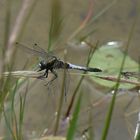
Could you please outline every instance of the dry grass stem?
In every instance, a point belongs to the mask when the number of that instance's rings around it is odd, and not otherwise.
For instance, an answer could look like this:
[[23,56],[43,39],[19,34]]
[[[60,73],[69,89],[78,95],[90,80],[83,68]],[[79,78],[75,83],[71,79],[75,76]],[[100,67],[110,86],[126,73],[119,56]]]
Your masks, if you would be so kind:
[[33,78],[37,78],[43,75],[44,73],[44,71],[39,72],[35,71],[15,71],[11,72],[5,72],[2,74],[5,78],[6,77],[10,74],[12,76],[19,78],[24,77]]
[[[124,78],[121,78],[120,81],[120,83],[125,83],[132,84],[138,86],[140,86],[140,82],[135,80],[136,81]],[[117,77],[113,76],[95,76],[95,77],[106,80],[116,82],[117,81]]]
[[13,46],[17,39],[21,34],[23,27],[24,29],[25,24],[27,21],[30,11],[31,10],[34,3],[34,0],[24,0],[20,11],[19,12],[18,16],[17,17],[14,25],[15,25],[12,30],[7,44],[9,45],[7,47],[8,49],[6,53],[5,65],[6,63],[7,65],[10,61],[12,57],[15,50],[15,46],[14,48]]

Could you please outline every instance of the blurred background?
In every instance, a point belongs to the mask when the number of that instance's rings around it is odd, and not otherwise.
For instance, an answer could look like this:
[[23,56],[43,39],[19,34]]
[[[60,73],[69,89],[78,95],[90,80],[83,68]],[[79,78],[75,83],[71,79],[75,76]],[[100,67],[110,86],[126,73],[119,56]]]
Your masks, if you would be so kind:
[[[120,42],[125,46],[127,42],[133,24],[136,18],[137,18],[134,32],[129,45],[128,55],[137,62],[139,62],[140,54],[139,40],[140,32],[139,23],[140,25],[139,10],[139,0],[101,0],[103,1],[95,0],[66,0],[61,0],[59,4],[59,12],[62,22],[60,30],[56,42],[52,43],[52,48],[60,51],[55,53],[58,57],[64,59],[64,49],[67,48],[67,61],[71,62],[71,63],[85,66],[88,58],[89,47],[82,48],[81,45],[80,39],[85,36],[87,41],[94,45],[99,41],[99,46],[111,41]],[[58,78],[48,87],[43,84],[47,81],[41,80],[28,79],[22,87],[17,90],[15,102],[17,112],[18,112],[20,103],[19,98],[19,94],[24,97],[27,87],[27,83],[29,83],[25,106],[25,109],[23,125],[24,126],[23,131],[26,138],[36,138],[47,135],[53,134],[53,126],[55,123],[55,114],[58,109],[63,77],[63,72],[59,70],[58,73]],[[89,126],[89,117],[92,117],[93,125],[92,123],[94,138],[100,140],[105,121],[105,117],[107,113],[112,95],[110,88],[105,87],[92,81],[87,76],[82,83],[78,93],[82,92],[83,97],[80,114],[79,115],[78,126],[76,130],[76,135],[78,138],[82,138],[91,126]],[[125,139],[129,140],[133,139],[137,120],[137,115],[139,111],[139,96],[137,88],[131,89],[122,89],[118,92],[113,116],[107,139],[112,140]],[[47,50],[49,39],[49,35],[51,24],[51,20],[52,2],[48,0],[35,1],[37,2],[33,5],[32,10],[29,14],[30,15],[20,36],[15,41],[26,44],[30,48],[35,42],[41,47]],[[0,45],[2,49],[3,44],[4,46],[6,17],[6,10],[10,2],[11,4],[9,31],[11,32],[16,24],[16,19],[25,1],[20,1],[16,0],[10,1],[4,1],[0,1]],[[39,62],[37,58],[19,49],[16,54],[15,63],[12,69],[13,71],[18,70],[31,70],[33,65],[35,65]],[[66,90],[67,94],[66,99],[63,104],[61,118],[63,118],[68,110],[68,107],[71,101],[71,98],[81,76],[79,74],[73,75],[69,73],[66,85]],[[87,22],[85,27],[77,36],[73,35],[86,19],[87,15],[89,15],[89,22]],[[4,119],[2,117],[0,127],[0,133],[2,137],[6,131]],[[64,124],[58,132],[58,135],[65,136],[67,131]],[[46,129],[50,130],[46,133],[43,133]],[[124,51],[124,48],[120,49]]]

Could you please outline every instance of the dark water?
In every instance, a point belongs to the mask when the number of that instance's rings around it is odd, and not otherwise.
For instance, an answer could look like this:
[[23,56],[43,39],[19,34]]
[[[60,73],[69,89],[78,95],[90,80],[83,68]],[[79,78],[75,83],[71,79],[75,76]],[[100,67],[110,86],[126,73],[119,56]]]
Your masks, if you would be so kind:
[[[137,0],[122,0],[124,1],[117,0],[107,11],[88,27],[84,30],[83,35],[88,29],[88,31],[96,29],[93,35],[89,36],[88,39],[91,43],[95,43],[98,39],[101,44],[110,41],[121,41],[125,44],[127,42],[130,31],[135,18],[139,17],[139,13],[137,12],[139,1]],[[28,93],[26,104],[25,118],[24,123],[26,130],[25,132],[36,136],[40,134],[46,127],[51,126],[50,122],[54,119],[54,115],[58,107],[58,102],[60,95],[61,87],[60,89],[61,82],[61,78],[57,80],[58,85],[54,87],[50,90],[42,84],[44,81],[39,81]],[[134,134],[129,132],[133,132],[135,127],[137,114],[137,109],[139,104],[139,100],[137,98],[137,92],[123,91],[117,98],[117,99],[109,135],[108,139],[113,140],[120,138],[121,139],[132,139]],[[89,82],[85,81],[83,82],[82,87],[84,101],[81,112],[80,116],[79,126],[79,130],[82,131],[88,126],[88,119],[87,115],[89,103],[94,105],[90,108],[93,113],[94,127],[95,137],[99,139],[103,127],[105,116],[107,112],[108,106],[110,102],[111,96],[106,96],[105,93],[108,93],[108,90],[101,89],[101,87]],[[42,0],[37,2],[36,6],[27,24],[22,36],[19,41],[31,45],[34,43],[38,43],[42,47],[46,49],[47,48],[48,36],[50,24],[50,4],[47,0]],[[64,18],[62,32],[60,36],[60,41],[54,46],[62,46],[66,45],[68,39],[71,35],[79,26],[83,20],[87,13],[88,9],[91,4],[90,1],[79,0],[75,1],[75,0],[68,1],[62,0],[62,17]],[[138,60],[140,54],[139,39],[140,33],[139,22],[140,22],[138,18],[135,29],[130,46],[129,54],[133,59]],[[85,64],[87,52],[71,50],[68,53],[68,60],[74,63],[79,64]],[[99,1],[95,0],[93,4],[93,16],[95,16],[112,2],[111,0],[105,0]],[[1,1],[0,4],[1,11],[0,16],[0,44],[2,44],[4,31],[5,15],[4,11],[6,6],[5,2]],[[71,81],[70,87],[70,91],[68,97],[68,101],[64,103],[63,112],[64,114],[68,106],[71,94],[74,89],[79,77],[71,76]],[[11,30],[14,25],[15,19],[17,14],[20,9],[21,3],[14,0],[12,7]],[[18,64],[16,68],[24,65],[24,58],[20,62],[20,63],[16,60]],[[99,100],[104,100],[99,105],[94,104]],[[78,40],[75,37],[72,41]]]

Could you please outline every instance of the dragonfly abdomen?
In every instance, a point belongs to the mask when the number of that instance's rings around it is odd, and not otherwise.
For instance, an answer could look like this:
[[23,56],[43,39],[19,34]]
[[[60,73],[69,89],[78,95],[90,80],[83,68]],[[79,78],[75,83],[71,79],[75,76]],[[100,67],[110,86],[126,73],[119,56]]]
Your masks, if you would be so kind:
[[69,65],[68,69],[73,69],[80,70],[88,72],[102,72],[102,70],[98,68],[92,68],[79,66],[68,63]]
[[92,72],[102,72],[102,70],[98,68],[87,68],[87,71]]

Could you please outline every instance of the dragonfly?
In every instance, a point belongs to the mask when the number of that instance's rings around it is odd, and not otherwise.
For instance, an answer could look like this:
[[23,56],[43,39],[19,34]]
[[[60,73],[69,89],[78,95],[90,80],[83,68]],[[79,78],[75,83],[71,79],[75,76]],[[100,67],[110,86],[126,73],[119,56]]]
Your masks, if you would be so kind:
[[121,72],[121,76],[122,74],[125,78],[129,79],[131,77],[136,78],[140,78],[140,72],[132,72],[124,71],[126,72]]
[[94,68],[81,66],[73,64],[68,62],[64,62],[64,61],[58,58],[54,55],[53,54],[52,52],[47,52],[42,48],[40,47],[36,44],[34,44],[33,48],[30,48],[25,45],[21,43],[16,42],[16,46],[22,49],[31,54],[37,55],[38,56],[42,58],[42,59],[39,63],[39,65],[38,63],[39,69],[36,71],[40,72],[38,71],[42,71],[46,70],[45,71],[42,76],[38,77],[41,78],[46,78],[48,77],[48,73],[51,72],[54,76],[52,80],[51,81],[51,82],[55,80],[58,76],[56,70],[57,69],[71,69],[87,72],[101,72],[103,71],[99,68]]

